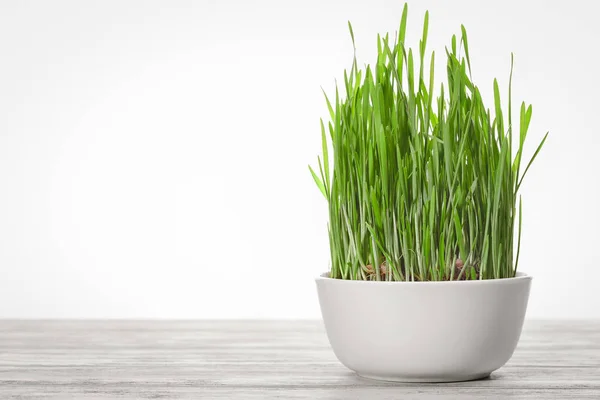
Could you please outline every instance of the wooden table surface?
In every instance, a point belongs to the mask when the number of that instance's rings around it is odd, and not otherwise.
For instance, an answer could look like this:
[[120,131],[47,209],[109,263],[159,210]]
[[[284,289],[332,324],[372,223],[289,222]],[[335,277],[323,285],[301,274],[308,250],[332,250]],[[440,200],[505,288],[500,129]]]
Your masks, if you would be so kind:
[[600,399],[600,322],[527,322],[519,346],[510,362],[487,379],[473,382],[442,384],[401,384],[377,382],[359,378],[339,363],[330,348],[321,321],[14,321],[0,320],[0,399],[303,399],[475,399]]

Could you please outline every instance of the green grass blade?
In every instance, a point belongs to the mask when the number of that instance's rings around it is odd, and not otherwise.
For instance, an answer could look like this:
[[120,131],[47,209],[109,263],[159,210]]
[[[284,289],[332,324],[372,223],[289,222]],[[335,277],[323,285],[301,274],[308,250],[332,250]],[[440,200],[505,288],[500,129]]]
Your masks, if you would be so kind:
[[461,24],[461,32],[462,36],[461,38],[465,52],[465,56],[466,58],[469,71],[469,74],[471,74],[471,66],[469,52],[468,40],[467,35],[466,29],[463,24],[462,26]]
[[408,5],[409,4],[405,3],[403,9],[400,26],[399,33],[399,43],[402,44],[405,42],[406,31],[407,21]]
[[542,148],[548,136],[549,132],[547,132],[542,140],[538,146],[534,154],[530,160],[518,183],[516,191],[517,190],[518,191],[527,172],[535,159]]
[[322,137],[322,152],[323,156],[324,174],[323,178],[325,182],[323,182],[327,192],[329,192],[330,178],[329,164],[328,147],[325,128],[321,118],[320,122]]
[[520,254],[521,244],[522,221],[522,199],[523,198],[519,197],[519,210],[518,231],[517,249],[514,272],[516,274],[518,267],[519,258]]
[[327,193],[325,189],[325,187],[323,183],[318,177],[315,173],[311,166],[309,165],[308,167],[313,178],[316,184],[323,195],[326,199],[328,198]]

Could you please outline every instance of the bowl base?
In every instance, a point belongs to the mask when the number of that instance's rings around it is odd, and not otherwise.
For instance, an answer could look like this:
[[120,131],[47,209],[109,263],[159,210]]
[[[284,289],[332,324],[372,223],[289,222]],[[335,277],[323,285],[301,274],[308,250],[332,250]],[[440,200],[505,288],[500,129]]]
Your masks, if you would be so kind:
[[363,378],[371,380],[392,382],[411,383],[441,383],[458,382],[478,380],[484,379],[489,377],[491,373],[484,373],[468,375],[444,375],[440,376],[419,378],[417,377],[393,376],[380,376],[357,373],[357,375]]

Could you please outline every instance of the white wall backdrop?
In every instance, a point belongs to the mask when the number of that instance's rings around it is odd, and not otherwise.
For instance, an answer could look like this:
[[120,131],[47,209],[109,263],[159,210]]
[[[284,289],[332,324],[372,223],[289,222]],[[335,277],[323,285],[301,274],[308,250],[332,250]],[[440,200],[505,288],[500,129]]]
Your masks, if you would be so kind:
[[[403,1],[241,1],[15,1],[0,2],[0,318],[303,318],[320,316],[313,277],[329,268],[325,202],[311,180],[306,164],[315,162],[320,144],[318,119],[327,113],[320,87],[330,91],[351,62],[352,50],[346,20],[353,21],[360,64],[374,61],[376,33],[397,30]],[[514,99],[533,103],[529,153],[548,129],[552,134],[524,184],[524,228],[521,268],[535,276],[528,317],[533,318],[600,318],[599,211],[600,197],[598,120],[600,84],[597,45],[600,34],[597,4],[590,1],[514,1],[490,2],[462,1],[412,1],[409,5],[409,39],[416,48],[425,9],[431,10],[429,48],[438,51],[438,78],[443,71],[443,47],[464,22],[469,34],[474,77],[490,102],[493,76],[506,88],[512,50],[515,54]]]

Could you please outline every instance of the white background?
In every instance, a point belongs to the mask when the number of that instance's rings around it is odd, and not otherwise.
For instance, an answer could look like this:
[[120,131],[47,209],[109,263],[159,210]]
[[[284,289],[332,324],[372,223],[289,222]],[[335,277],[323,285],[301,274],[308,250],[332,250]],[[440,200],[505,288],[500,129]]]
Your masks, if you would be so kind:
[[[351,63],[352,49],[346,20],[353,22],[360,64],[373,61],[376,33],[397,30],[403,3],[399,1],[88,1],[3,1],[0,11],[0,318],[295,318],[320,317],[313,277],[329,268],[325,202],[311,180],[307,167],[320,151],[319,117],[327,114],[320,87],[330,92]],[[528,151],[550,130],[548,142],[524,183],[524,227],[521,269],[535,276],[528,314],[530,318],[600,318],[599,212],[600,194],[598,159],[599,136],[598,10],[592,1],[513,1],[490,2],[472,1],[413,1],[409,6],[408,40],[417,47],[424,11],[430,9],[429,50],[436,49],[439,79],[443,70],[443,48],[464,22],[468,30],[474,78],[490,104],[494,76],[506,90],[511,50],[515,53],[514,98],[534,103]]]

